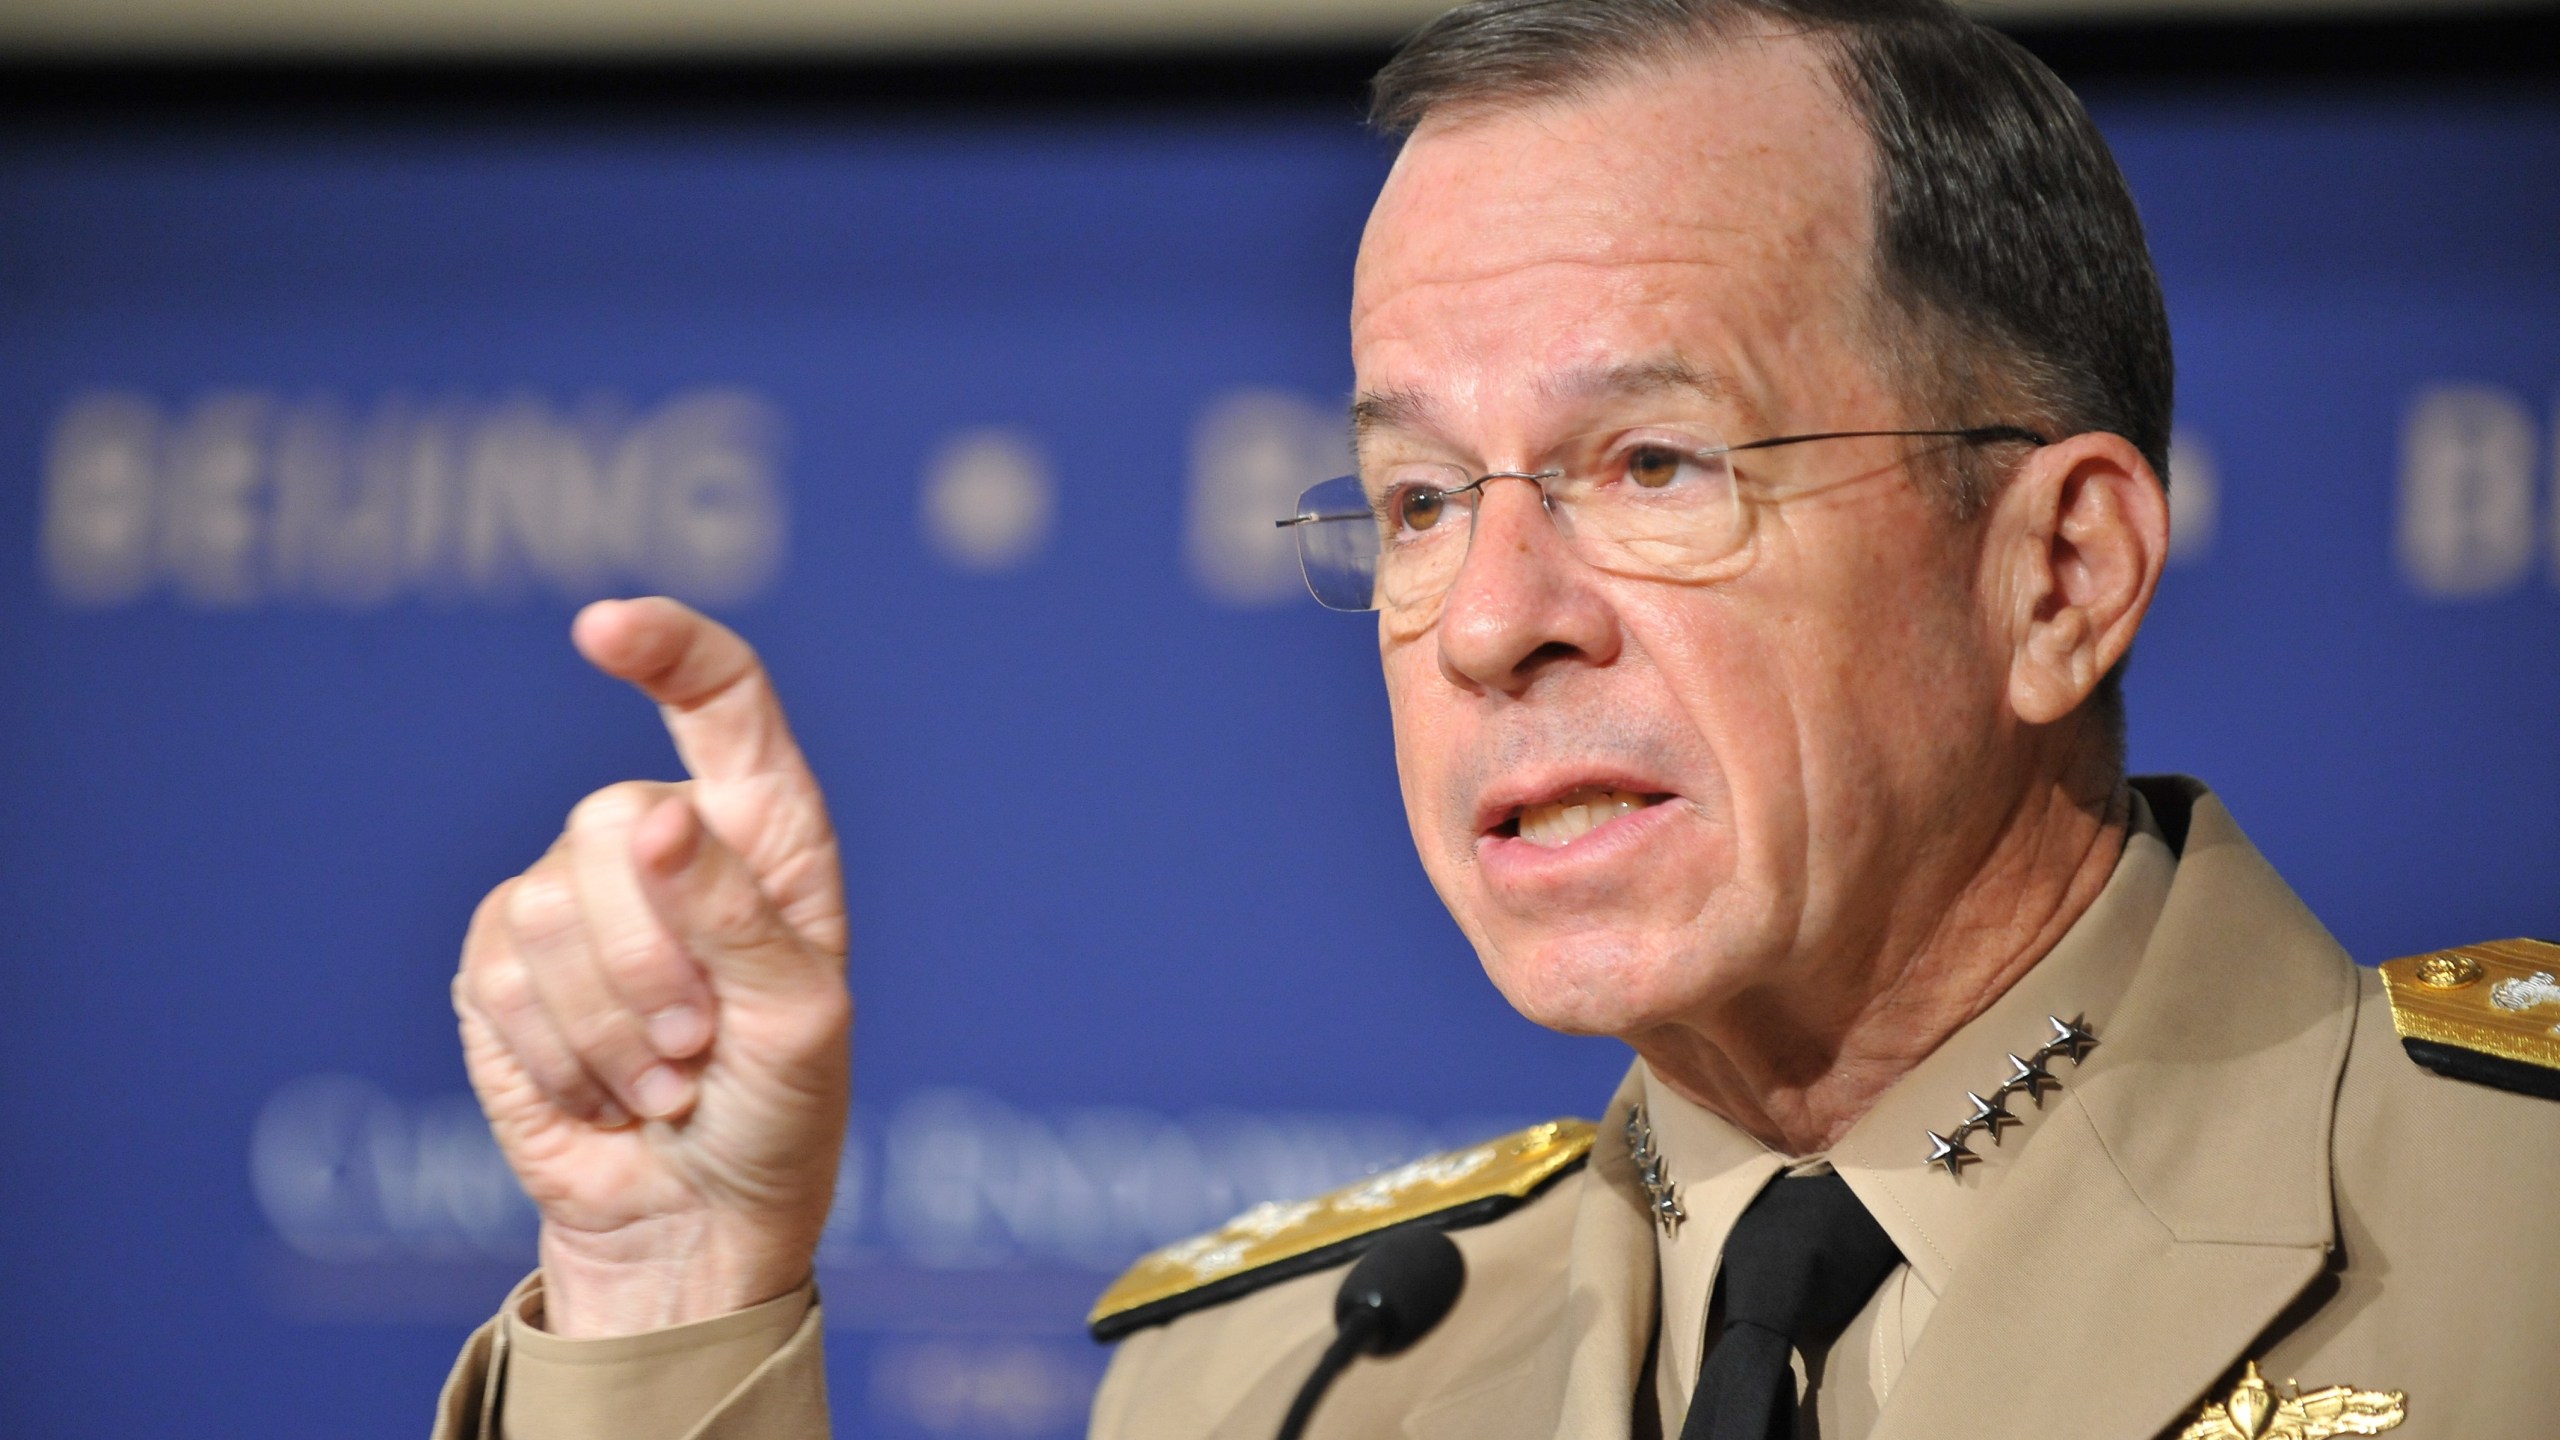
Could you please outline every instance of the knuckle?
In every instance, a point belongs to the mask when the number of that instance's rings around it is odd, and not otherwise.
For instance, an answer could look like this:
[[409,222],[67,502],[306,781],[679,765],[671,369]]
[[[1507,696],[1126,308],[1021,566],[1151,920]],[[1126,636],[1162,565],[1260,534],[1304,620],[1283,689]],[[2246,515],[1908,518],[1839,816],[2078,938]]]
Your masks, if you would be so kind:
[[493,890],[476,906],[465,933],[456,972],[457,986],[465,976],[491,963],[491,957],[502,948],[507,927],[505,912],[510,882]]
[[602,788],[582,798],[570,812],[568,827],[573,833],[627,830],[668,787],[654,782],[622,781]]
[[469,1002],[480,1012],[503,1024],[512,1022],[537,1007],[530,978],[522,965],[492,963],[467,976],[457,977],[457,989],[467,980]]
[[538,869],[513,882],[504,908],[509,930],[530,939],[549,939],[576,929],[581,921],[577,892],[563,877]]
[[455,978],[456,1007],[468,1031],[476,1026],[520,1068],[529,1081],[563,1111],[584,1118],[600,1114],[609,1097],[586,1069],[541,1001],[529,970],[516,956],[497,957]]
[[664,986],[681,974],[681,952],[672,940],[653,926],[623,930],[604,939],[595,946],[597,964],[618,984],[628,986]]
[[492,1036],[539,1090],[564,1109],[580,1115],[593,1114],[602,1098],[600,1089],[539,1013],[528,1008],[507,1012],[490,1012],[485,1019]]
[[562,1038],[569,1051],[591,1066],[609,1067],[628,1062],[639,1049],[638,1035],[629,1017],[618,1009],[597,1006],[556,1018]]
[[583,1117],[599,1111],[606,1096],[595,1080],[571,1060],[550,1053],[528,1054],[520,1046],[516,1052],[519,1062],[538,1087],[563,1109]]
[[473,936],[483,934],[485,929],[503,918],[508,898],[516,883],[513,878],[494,887],[483,896],[475,906],[469,924],[467,934]]

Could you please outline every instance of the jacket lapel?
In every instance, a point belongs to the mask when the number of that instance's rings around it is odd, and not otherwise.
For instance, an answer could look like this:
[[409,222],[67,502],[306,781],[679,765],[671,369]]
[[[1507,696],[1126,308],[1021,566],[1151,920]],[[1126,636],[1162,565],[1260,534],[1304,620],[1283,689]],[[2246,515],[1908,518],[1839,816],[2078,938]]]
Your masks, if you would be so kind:
[[1879,1418],[1873,1440],[1972,1434],[2058,1434],[2097,1440],[2154,1436],[2171,1427],[2321,1271],[2334,1233],[2329,1170],[2331,1112],[2355,1012],[2353,965],[2240,832],[2220,803],[2189,781],[2144,790],[2173,840],[2185,833],[2179,871],[2139,967],[2110,1028],[1991,1200],[1984,1231],[2002,1242],[1963,1257]]

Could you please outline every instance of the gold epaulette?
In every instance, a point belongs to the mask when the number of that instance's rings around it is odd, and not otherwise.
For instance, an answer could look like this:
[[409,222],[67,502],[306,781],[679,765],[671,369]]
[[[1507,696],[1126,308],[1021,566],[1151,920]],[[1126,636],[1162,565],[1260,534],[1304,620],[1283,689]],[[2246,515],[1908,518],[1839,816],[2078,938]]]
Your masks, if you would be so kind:
[[1448,1230],[1484,1223],[1503,1215],[1585,1161],[1596,1132],[1592,1123],[1570,1118],[1551,1121],[1479,1145],[1421,1159],[1314,1199],[1257,1205],[1215,1231],[1160,1249],[1142,1258],[1099,1298],[1087,1319],[1094,1338],[1106,1342],[1281,1281],[1349,1261],[1389,1230],[1417,1223]]
[[2534,939],[2511,939],[2474,944],[2385,962],[2380,969],[2390,1001],[2395,1028],[2411,1058],[2424,1067],[2452,1077],[2549,1099],[2560,1099],[2560,945]]

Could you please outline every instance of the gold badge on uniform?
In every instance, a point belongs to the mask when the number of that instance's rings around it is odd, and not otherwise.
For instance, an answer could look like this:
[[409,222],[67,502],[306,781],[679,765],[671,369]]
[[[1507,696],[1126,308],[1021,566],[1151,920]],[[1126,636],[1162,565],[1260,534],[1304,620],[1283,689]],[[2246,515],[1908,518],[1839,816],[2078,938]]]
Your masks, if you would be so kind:
[[2239,1383],[2222,1403],[2206,1403],[2198,1417],[2181,1432],[2179,1440],[2326,1440],[2332,1436],[2374,1436],[2398,1427],[2406,1416],[2406,1392],[2361,1390],[2336,1384],[2309,1393],[2274,1394],[2252,1360]]

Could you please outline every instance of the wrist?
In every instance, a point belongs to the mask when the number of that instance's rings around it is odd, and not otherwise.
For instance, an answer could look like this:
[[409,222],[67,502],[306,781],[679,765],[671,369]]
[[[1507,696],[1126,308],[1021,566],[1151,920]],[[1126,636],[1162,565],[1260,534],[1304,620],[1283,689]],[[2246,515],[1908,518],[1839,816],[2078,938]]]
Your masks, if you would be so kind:
[[542,1330],[564,1338],[585,1339],[630,1335],[711,1319],[773,1300],[801,1286],[810,1276],[812,1256],[800,1247],[743,1242],[703,1216],[674,1216],[642,1221],[603,1235],[544,1224],[539,1247],[543,1286]]

